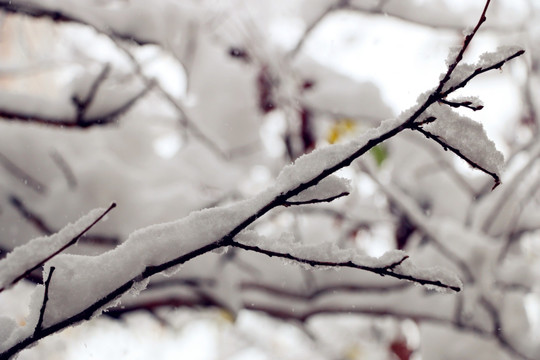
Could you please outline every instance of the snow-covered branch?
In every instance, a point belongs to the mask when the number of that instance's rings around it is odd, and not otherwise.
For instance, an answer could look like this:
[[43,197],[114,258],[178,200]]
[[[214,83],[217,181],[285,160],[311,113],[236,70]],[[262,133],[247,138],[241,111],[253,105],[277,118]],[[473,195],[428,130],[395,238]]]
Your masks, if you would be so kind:
[[[221,28],[200,34],[198,25],[221,23],[199,14],[188,21],[178,4],[152,7],[149,15],[128,4],[125,13],[113,6],[79,7],[60,0],[43,4],[32,0],[17,2],[0,0],[0,10],[91,27],[122,59],[122,79],[128,78],[136,90],[117,91],[100,106],[117,66],[99,59],[100,69],[73,86],[63,104],[2,90],[0,113],[2,119],[78,128],[95,126],[91,131],[69,132],[74,136],[93,136],[89,142],[74,139],[75,150],[57,140],[57,128],[29,127],[43,135],[46,155],[58,147],[45,169],[37,181],[15,164],[35,166],[28,156],[0,156],[0,162],[11,177],[21,179],[33,192],[21,195],[19,188],[4,191],[9,205],[0,214],[25,224],[29,233],[46,235],[21,245],[18,240],[0,244],[0,249],[16,248],[0,262],[0,292],[41,268],[44,276],[34,288],[24,326],[12,318],[0,317],[0,359],[8,359],[47,336],[108,311],[113,318],[141,308],[155,313],[162,307],[217,307],[238,315],[240,309],[260,311],[277,318],[306,321],[320,314],[353,313],[435,324],[494,340],[511,354],[525,358],[536,349],[521,350],[511,332],[491,331],[506,325],[500,291],[512,285],[531,292],[534,278],[527,269],[513,267],[509,238],[517,231],[523,209],[518,210],[506,244],[494,242],[490,231],[513,191],[505,189],[495,202],[481,204],[474,178],[466,182],[446,157],[440,172],[460,183],[436,202],[429,192],[443,183],[437,179],[420,183],[412,174],[425,162],[425,152],[403,153],[387,149],[406,136],[449,151],[500,183],[504,159],[480,124],[451,109],[482,110],[482,102],[474,97],[460,97],[456,92],[477,76],[500,67],[525,52],[512,46],[483,55],[476,64],[463,64],[464,54],[486,19],[488,0],[475,27],[449,56],[446,71],[434,82],[436,86],[422,94],[413,107],[361,134],[350,126],[350,141],[317,141],[328,128],[315,121],[322,114],[335,124],[348,111],[330,101],[329,105],[301,98],[323,84],[293,67],[303,45],[330,13],[344,9],[382,14],[391,2],[382,1],[370,9],[357,9],[348,1],[338,1],[312,16],[298,42],[278,59],[266,55],[266,50],[234,38],[214,40]],[[109,233],[120,234],[126,241],[93,242],[66,251],[113,208],[95,210],[59,231],[55,217],[86,213],[94,204],[118,198],[104,188],[119,190],[118,203],[125,212],[99,224]],[[247,124],[254,124],[257,146],[279,141],[283,152],[257,158],[248,150],[240,162],[227,147],[248,148],[235,135]],[[478,201],[481,226],[449,218],[463,198],[467,205]],[[179,78],[169,82],[153,74],[146,61],[153,56],[167,58]],[[245,76],[247,90],[233,100],[226,96],[237,91],[232,75],[216,86],[215,73],[229,74],[231,68]],[[109,124],[121,115],[131,118],[111,138],[109,132],[118,130],[94,125]],[[47,206],[45,197],[67,198],[80,206]],[[217,70],[207,63],[193,78],[192,70],[213,57],[228,63]],[[181,48],[198,54],[187,67],[177,53]],[[178,41],[169,35],[189,22],[191,30]],[[232,133],[230,144],[223,146],[215,134]],[[129,110],[136,104],[154,108],[140,115]],[[179,126],[198,141],[188,142],[176,133]],[[92,166],[79,159],[84,150],[91,155]],[[366,165],[372,154],[380,173]],[[235,118],[243,118],[239,128],[228,129]],[[222,129],[210,135],[205,132],[218,123]],[[94,143],[112,153],[94,153]],[[189,174],[192,168],[204,168],[200,175]],[[288,282],[280,282],[278,273],[283,272]],[[141,16],[150,21],[136,27]],[[104,174],[92,175],[95,168],[105,170]],[[12,233],[23,241],[27,233]],[[518,170],[511,185],[522,178]],[[232,109],[228,118],[220,109]],[[286,306],[299,303],[295,312]],[[296,160],[283,167],[285,158]],[[523,194],[533,198],[533,188]],[[142,49],[136,44],[154,44]],[[206,104],[207,96],[217,103]],[[376,246],[365,245],[375,238]]]

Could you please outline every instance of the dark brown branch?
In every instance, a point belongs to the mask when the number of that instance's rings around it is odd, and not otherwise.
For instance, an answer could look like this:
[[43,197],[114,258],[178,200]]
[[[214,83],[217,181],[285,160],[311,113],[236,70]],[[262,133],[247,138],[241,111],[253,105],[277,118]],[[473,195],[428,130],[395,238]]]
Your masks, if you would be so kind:
[[290,200],[285,202],[284,205],[285,206],[299,205],[314,204],[326,202],[331,202],[336,199],[349,195],[349,192],[343,192],[341,193],[327,198],[319,199],[313,199],[302,201],[290,201]]
[[19,121],[63,128],[87,128],[95,126],[102,126],[111,124],[119,117],[128,111],[135,103],[141,99],[152,89],[155,84],[150,82],[146,87],[122,104],[107,113],[96,115],[92,117],[81,117],[80,112],[75,119],[69,118],[50,118],[37,114],[33,114],[3,109],[0,109],[0,119],[11,121]]
[[163,264],[154,266],[149,266],[139,275],[129,280],[99,300],[92,304],[82,311],[47,328],[42,329],[32,336],[27,338],[0,354],[0,360],[8,359],[20,351],[26,348],[41,339],[59,331],[67,327],[78,323],[82,321],[91,319],[95,313],[114,300],[118,298],[127,292],[136,284],[143,280],[174,266],[182,264],[190,260],[220,247],[217,243],[211,243]]
[[445,284],[438,280],[424,279],[401,273],[395,271],[395,269],[405,261],[409,256],[403,256],[403,258],[396,262],[385,266],[373,267],[353,263],[352,261],[342,262],[323,261],[303,258],[287,253],[282,253],[275,251],[265,249],[255,246],[243,244],[232,240],[230,245],[247,251],[251,251],[263,254],[271,257],[275,257],[294,261],[295,262],[309,265],[315,267],[321,266],[328,267],[338,268],[342,267],[362,270],[374,273],[383,276],[393,277],[398,279],[411,281],[423,285],[430,285],[459,292],[461,288],[447,284]]
[[[46,185],[36,179],[23,170],[2,153],[0,153],[0,164],[11,174],[17,179],[30,188],[36,192],[41,194],[46,193],[47,189]],[[2,116],[0,110],[0,117]]]
[[49,269],[49,273],[44,285],[45,289],[44,288],[44,293],[42,305],[40,309],[40,313],[39,316],[38,321],[34,330],[34,335],[40,331],[41,332],[44,315],[46,308],[48,300],[48,295],[50,284],[55,267],[53,266]]
[[496,188],[501,182],[499,176],[495,173],[490,171],[473,161],[463,154],[462,154],[460,150],[448,144],[439,137],[425,130],[420,125],[412,124],[411,129],[415,130],[421,133],[428,138],[433,140],[443,147],[445,150],[449,150],[455,154],[466,162],[471,166],[491,176],[494,180],[494,184],[492,189]]
[[[45,235],[50,235],[58,231],[46,223],[44,219],[26,206],[22,200],[14,195],[12,195],[8,198],[11,204],[18,212],[24,218],[40,232]],[[109,236],[95,234],[93,235],[84,234],[80,240],[86,243],[99,244],[113,246],[118,245],[119,241],[117,238]]]
[[26,270],[25,272],[18,276],[8,285],[6,287],[0,288],[0,292],[4,291],[8,287],[16,283],[27,276],[33,271],[41,266],[46,262],[62,252],[66,249],[74,244],[88,231],[98,222],[109,213],[112,209],[116,207],[116,203],[112,203],[104,212],[89,225],[84,229],[76,236],[67,243],[57,250],[52,253],[32,267]]
[[483,109],[485,107],[482,105],[476,105],[470,101],[457,102],[444,99],[441,99],[440,102],[455,108],[463,107],[476,111]]
[[80,127],[84,128],[96,125],[106,125],[111,123],[115,121],[118,117],[122,115],[132,108],[134,104],[145,96],[149,92],[153,89],[156,83],[151,80],[144,88],[128,100],[123,104],[112,110],[109,113],[97,115],[97,116],[86,118],[78,118],[76,124]]
[[99,88],[105,80],[110,72],[111,67],[110,64],[106,64],[101,71],[92,84],[90,88],[88,93],[84,99],[80,99],[77,95],[72,96],[72,100],[76,107],[77,115],[77,122],[83,122],[85,114],[95,98],[96,95]]
[[[470,34],[466,36],[460,49],[454,60],[448,67],[447,71],[440,81],[436,91],[434,91],[438,94],[442,93],[442,91],[445,85],[450,79],[454,70],[463,58],[463,56],[469,45],[472,40],[482,24],[486,21],[486,13],[491,1],[492,0],[487,0],[482,13],[476,25]],[[448,93],[453,92],[449,91]],[[441,97],[444,98],[445,96]]]
[[462,81],[455,85],[450,87],[443,92],[441,92],[442,98],[444,98],[451,93],[457,90],[466,86],[468,82],[477,76],[484,73],[495,69],[499,69],[507,62],[511,60],[524,54],[526,52],[523,50],[519,50],[512,54],[508,56],[504,59],[498,62],[487,67],[482,67],[475,69],[473,73],[472,73]]

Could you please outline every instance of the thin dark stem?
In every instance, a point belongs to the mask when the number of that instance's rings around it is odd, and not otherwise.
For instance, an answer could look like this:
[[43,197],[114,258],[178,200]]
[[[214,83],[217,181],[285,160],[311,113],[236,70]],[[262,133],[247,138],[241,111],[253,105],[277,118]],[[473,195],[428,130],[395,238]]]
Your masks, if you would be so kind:
[[463,80],[457,84],[448,88],[443,93],[441,90],[440,94],[443,96],[440,98],[444,98],[450,94],[461,88],[465,87],[468,83],[470,81],[477,76],[484,73],[495,69],[499,69],[507,62],[511,60],[524,54],[526,52],[523,50],[519,50],[512,54],[508,56],[504,59],[494,64],[484,68],[484,67],[477,68],[477,69]]
[[492,0],[487,0],[482,13],[475,27],[472,32],[465,37],[463,44],[460,49],[453,62],[449,66],[447,71],[444,76],[441,80],[437,89],[435,92],[439,94],[442,93],[444,86],[450,79],[453,72],[462,59],[464,54],[472,40],[482,24],[486,21],[486,13],[491,1]]
[[439,137],[425,130],[419,125],[414,124],[411,128],[421,133],[428,138],[433,140],[443,147],[445,150],[449,150],[465,161],[471,166],[491,176],[494,180],[494,184],[492,189],[496,188],[501,182],[499,177],[497,174],[486,169],[477,163],[473,161],[463,154],[462,154],[460,150],[448,144]]
[[49,255],[30,268],[29,268],[23,273],[18,276],[8,285],[6,287],[0,288],[0,292],[4,291],[7,287],[12,285],[16,283],[27,276],[33,271],[41,266],[46,262],[62,252],[66,249],[74,244],[88,231],[104,217],[114,208],[116,207],[116,203],[112,203],[103,213],[77,235],[66,244]]
[[441,99],[440,102],[455,108],[463,107],[476,111],[483,109],[485,107],[482,105],[475,105],[470,101],[457,102],[444,99]]
[[42,328],[43,320],[46,307],[48,300],[48,295],[50,284],[55,267],[53,266],[49,269],[49,273],[44,285],[45,286],[43,300],[40,310],[39,318],[34,331],[34,337]]
[[0,353],[0,360],[6,360],[21,350],[26,348],[41,339],[59,331],[67,327],[78,323],[82,321],[91,319],[95,313],[111,302],[118,298],[127,292],[137,283],[149,277],[174,266],[182,264],[196,257],[221,247],[215,243],[212,243],[184,255],[161,265],[148,267],[139,275],[129,280],[111,292],[82,311],[47,328],[44,328],[2,353]]
[[313,199],[302,201],[286,201],[283,206],[301,205],[314,204],[326,202],[331,202],[336,199],[349,195],[349,192],[343,192],[341,193],[327,198],[319,199]]
[[304,258],[287,253],[283,253],[261,248],[256,246],[243,244],[232,240],[230,245],[245,250],[263,254],[271,257],[275,257],[294,261],[294,262],[306,264],[314,267],[319,266],[338,268],[342,267],[362,270],[374,273],[379,275],[392,277],[403,280],[407,280],[424,285],[430,285],[459,292],[461,288],[443,283],[438,280],[424,279],[401,273],[395,271],[396,268],[409,258],[405,256],[397,262],[385,266],[373,267],[352,263],[352,261],[342,262],[323,261]]
[[92,84],[90,88],[88,93],[84,99],[80,99],[75,94],[72,99],[76,107],[77,113],[77,122],[83,122],[85,114],[89,108],[93,101],[96,95],[99,88],[105,80],[110,72],[111,67],[110,64],[106,64],[100,73],[96,78]]
[[155,84],[151,82],[135,95],[116,108],[106,113],[96,115],[92,117],[85,117],[83,116],[86,110],[83,111],[79,109],[78,114],[75,118],[49,118],[40,114],[27,113],[4,109],[0,109],[0,119],[8,121],[17,121],[64,128],[87,128],[97,126],[104,126],[114,123],[116,119],[132,108],[134,104],[144,97],[154,86]]

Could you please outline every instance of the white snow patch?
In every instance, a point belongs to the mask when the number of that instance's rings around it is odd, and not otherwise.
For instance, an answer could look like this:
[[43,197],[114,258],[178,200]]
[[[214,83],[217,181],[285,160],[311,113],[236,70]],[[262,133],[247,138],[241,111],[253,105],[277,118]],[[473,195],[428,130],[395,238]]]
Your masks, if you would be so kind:
[[504,157],[496,148],[494,142],[488,138],[482,125],[469,118],[460,115],[445,105],[433,104],[428,111],[428,115],[438,119],[422,126],[423,129],[438,137],[447,144],[459,150],[464,156],[485,169],[493,173],[500,174],[504,164]]

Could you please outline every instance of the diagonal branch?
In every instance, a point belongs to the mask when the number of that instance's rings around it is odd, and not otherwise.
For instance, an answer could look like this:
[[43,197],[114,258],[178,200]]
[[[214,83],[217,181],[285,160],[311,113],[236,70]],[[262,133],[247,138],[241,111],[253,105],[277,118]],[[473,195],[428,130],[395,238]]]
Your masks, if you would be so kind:
[[235,241],[231,241],[231,246],[266,255],[270,257],[275,257],[294,261],[295,262],[305,264],[312,266],[321,266],[337,268],[344,267],[362,270],[374,273],[383,276],[393,277],[398,279],[411,281],[423,285],[430,285],[459,292],[461,290],[459,287],[443,283],[438,280],[425,279],[397,272],[396,269],[409,257],[406,255],[401,259],[388,265],[375,267],[357,264],[351,261],[341,262],[324,261],[304,258],[290,254],[261,248],[257,246],[248,245]]
[[349,192],[342,192],[342,193],[332,196],[326,198],[318,199],[313,199],[302,201],[293,201],[289,200],[284,203],[284,206],[300,205],[313,204],[321,203],[326,202],[331,202],[336,199],[349,195]]
[[[92,117],[85,117],[81,115],[81,110],[79,110],[79,114],[74,119],[70,118],[54,118],[45,116],[38,114],[26,113],[9,109],[0,109],[0,117],[2,120],[13,121],[18,121],[43,125],[60,127],[61,128],[88,128],[94,126],[102,126],[111,124],[119,117],[131,109],[133,105],[141,99],[154,87],[155,83],[148,83],[143,89],[122,104],[106,113],[96,115]],[[85,109],[82,113],[86,111]]]
[[82,122],[85,114],[95,98],[96,95],[99,88],[103,83],[109,74],[111,69],[110,64],[106,64],[93,82],[86,97],[82,99],[75,95],[71,98],[76,107],[77,113],[77,122]]
[[445,150],[449,150],[455,154],[466,162],[471,166],[491,176],[494,180],[494,184],[492,189],[496,188],[501,183],[500,178],[497,174],[486,169],[477,163],[473,161],[466,156],[458,149],[448,144],[439,137],[423,129],[421,125],[416,124],[412,124],[411,129],[415,130],[423,134],[425,137],[433,140],[443,147]]
[[468,76],[464,79],[458,83],[450,87],[444,91],[439,91],[443,98],[461,88],[466,87],[467,83],[477,76],[484,73],[495,69],[499,69],[507,62],[524,54],[526,52],[522,50],[517,50],[510,55],[503,59],[489,66],[485,67],[480,67],[476,69]]
[[480,27],[486,20],[486,13],[490,4],[491,0],[487,0],[482,13],[476,25],[470,34],[467,35],[464,40],[463,43],[454,60],[448,67],[447,71],[440,81],[436,91],[436,93],[441,93],[445,85],[450,79],[453,73],[457,66],[462,60],[463,56],[469,45],[472,40],[476,34]]
[[69,247],[73,245],[87,232],[104,217],[114,208],[116,207],[116,203],[112,203],[106,210],[89,225],[81,231],[67,243],[43,259],[37,262],[35,265],[28,268],[21,274],[14,277],[12,281],[8,284],[0,289],[0,293],[10,286],[16,283],[27,276],[33,271],[38,268],[51,259],[62,252]]

